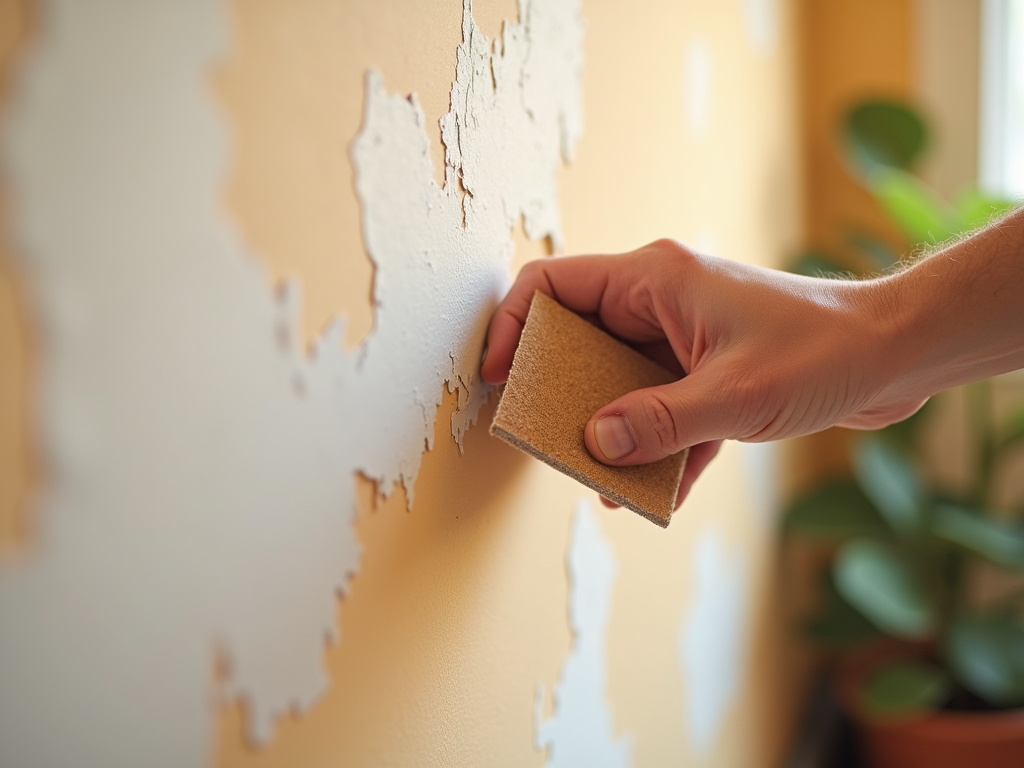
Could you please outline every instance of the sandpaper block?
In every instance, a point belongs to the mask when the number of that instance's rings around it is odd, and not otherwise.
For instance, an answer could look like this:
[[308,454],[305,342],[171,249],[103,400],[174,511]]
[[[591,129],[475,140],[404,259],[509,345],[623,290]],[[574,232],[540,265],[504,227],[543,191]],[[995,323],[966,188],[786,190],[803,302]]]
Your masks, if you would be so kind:
[[584,427],[597,410],[630,391],[670,383],[678,378],[537,290],[534,295],[510,375],[489,432],[546,463],[611,500],[666,528],[669,524],[688,450],[647,465],[616,467],[601,464],[590,455],[584,443]]

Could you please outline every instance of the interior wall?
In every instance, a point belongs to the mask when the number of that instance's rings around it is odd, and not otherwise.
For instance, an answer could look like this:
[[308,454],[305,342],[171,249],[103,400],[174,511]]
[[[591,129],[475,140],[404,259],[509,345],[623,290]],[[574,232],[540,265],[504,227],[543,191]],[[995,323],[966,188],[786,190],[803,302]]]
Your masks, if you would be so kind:
[[805,183],[805,217],[810,244],[840,252],[846,249],[845,239],[851,227],[865,227],[888,236],[895,244],[900,242],[898,233],[884,218],[871,196],[846,170],[837,151],[838,124],[843,112],[863,97],[913,98],[915,90],[915,54],[916,48],[914,7],[910,0],[841,0],[825,3],[801,0],[803,125],[806,144]]
[[914,64],[916,96],[932,122],[934,135],[922,172],[924,179],[949,200],[966,188],[978,185],[979,96],[980,80],[981,0],[917,0],[914,5],[916,52]]
[[[508,451],[494,448],[501,460],[478,465],[471,456],[489,439],[470,431],[462,460],[442,438],[442,429],[417,481],[416,499],[408,516],[400,498],[361,512],[358,527],[367,554],[352,593],[338,608],[343,642],[325,656],[335,685],[306,716],[284,723],[270,748],[253,751],[240,739],[242,711],[231,707],[220,722],[219,762],[226,765],[326,764],[341,755],[357,763],[389,756],[416,763],[416,755],[441,754],[452,764],[470,764],[490,748],[489,764],[540,764],[542,756],[528,748],[529,721],[520,717],[514,730],[475,714],[527,702],[536,682],[545,684],[544,713],[551,711],[550,689],[571,642],[563,626],[542,632],[479,625],[471,637],[457,639],[438,625],[420,591],[444,590],[458,604],[462,589],[450,574],[386,555],[402,541],[419,551],[437,551],[420,528],[432,520],[496,519],[523,532],[519,566],[490,611],[498,622],[528,613],[549,616],[565,611],[566,587],[552,585],[567,543],[569,514],[577,487],[529,461],[506,481]],[[789,3],[653,4],[626,13],[618,3],[588,2],[584,11],[584,133],[571,164],[559,173],[566,252],[616,252],[668,235],[723,256],[777,265],[800,241],[798,150],[796,138],[795,10]],[[709,765],[775,765],[784,751],[802,701],[800,681],[808,672],[792,638],[769,526],[777,497],[770,448],[731,445],[665,534],[638,524],[639,519],[593,506],[616,550],[618,576],[608,637],[608,690],[616,733],[630,734],[633,765],[661,765],[690,759]],[[695,551],[703,544],[713,552],[717,534],[729,558],[710,579],[724,582],[741,563],[744,598],[742,669],[707,742],[695,744],[686,727],[691,707],[678,674],[679,610],[696,599]],[[254,29],[287,30],[296,17],[282,6],[239,3],[234,8],[238,51],[261,52],[264,61],[230,61],[217,83],[239,130],[260,131],[258,122],[224,86],[248,78],[270,116],[277,110],[275,96],[255,87],[279,72],[268,44],[258,47]],[[392,14],[375,2],[372,14],[356,10],[365,58],[346,63],[353,81],[367,64],[380,65],[388,82],[430,104],[450,81],[412,57],[394,62]],[[424,638],[424,660],[390,671],[397,655],[381,653],[380,641],[400,618]],[[516,486],[516,500],[481,501],[468,489],[475,510],[437,488],[472,487]],[[323,60],[316,33],[294,28],[276,46],[284,52],[308,44],[311,59]],[[411,19],[420,46],[432,49],[447,30]],[[484,28],[496,31],[507,7],[476,3]],[[517,236],[516,261],[541,256],[541,248]],[[393,709],[397,697],[405,731],[396,739]],[[381,692],[380,680],[402,680],[402,691]],[[516,632],[517,654],[495,638]],[[436,453],[451,455],[443,471],[434,470]],[[325,40],[335,60],[348,48]],[[239,207],[235,212],[246,231],[252,217]],[[443,12],[425,4],[424,15],[443,19]],[[353,94],[348,111],[359,114],[359,94]],[[276,179],[267,174],[261,187],[269,193]],[[420,586],[410,594],[411,568]],[[439,700],[444,702],[435,716],[426,712]],[[459,552],[478,548],[459,539]],[[525,653],[534,665],[517,666]],[[411,614],[409,603],[425,606]]]
[[[362,551],[357,570],[334,605],[337,640],[316,651],[329,684],[311,704],[296,696],[293,713],[276,719],[266,744],[251,740],[251,703],[227,686],[239,663],[215,634],[199,638],[217,703],[207,750],[214,765],[578,765],[586,745],[605,738],[628,765],[777,766],[795,725],[809,668],[794,642],[773,530],[782,480],[772,446],[728,445],[666,532],[623,510],[604,510],[589,491],[486,436],[493,398],[459,448],[451,438],[458,393],[443,392],[409,507],[407,490],[357,479],[354,530]],[[780,0],[633,5],[594,0],[584,3],[583,133],[570,164],[556,172],[565,252],[613,252],[671,235],[707,252],[761,264],[776,265],[801,242],[796,59],[802,4]],[[295,332],[303,347],[337,312],[345,315],[344,345],[356,355],[374,326],[373,267],[365,246],[366,219],[353,185],[352,143],[363,123],[366,69],[379,69],[387,93],[417,93],[436,181],[444,180],[438,119],[447,109],[464,15],[456,2],[229,3],[225,48],[194,87],[215,100],[227,147],[216,214],[266,272],[267,285],[288,277],[301,289]],[[482,32],[492,39],[520,10],[510,2],[477,2],[472,10]],[[174,641],[160,630],[177,614],[167,614],[146,638],[164,658],[139,685],[151,687],[171,673]],[[596,595],[608,609],[607,625],[569,624],[574,602],[604,582],[611,586]],[[300,605],[317,597],[285,591],[290,579],[283,575],[236,588]],[[548,243],[529,240],[516,224],[514,265],[547,254]],[[273,634],[281,616],[263,613],[253,631]],[[3,391],[10,412],[25,414],[24,394]],[[12,452],[11,477],[24,477],[25,447]],[[207,715],[205,688],[187,715]],[[12,345],[1,349],[5,368],[21,351]],[[0,520],[23,514],[12,498]],[[227,289],[221,299],[226,312],[239,299]],[[305,501],[296,494],[289,514],[300,514]],[[602,650],[594,659],[582,652],[592,642]],[[195,563],[179,558],[177,569],[195,571]],[[59,720],[36,725],[57,733]],[[59,667],[74,670],[73,653]],[[344,436],[355,447],[363,435]]]

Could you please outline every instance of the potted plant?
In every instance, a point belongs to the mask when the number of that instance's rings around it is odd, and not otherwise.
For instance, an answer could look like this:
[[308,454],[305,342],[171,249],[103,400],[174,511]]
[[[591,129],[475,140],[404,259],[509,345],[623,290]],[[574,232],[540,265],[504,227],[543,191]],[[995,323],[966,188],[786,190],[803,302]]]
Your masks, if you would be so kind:
[[[837,690],[842,706],[858,726],[866,754],[877,768],[901,768],[979,765],[988,768],[1024,766],[1024,499],[1014,508],[994,509],[993,486],[999,470],[1009,462],[1024,459],[1024,406],[999,423],[993,418],[991,382],[968,385],[969,419],[976,459],[969,488],[952,494],[933,481],[920,447],[919,427],[928,417],[927,407],[907,421],[858,439],[852,447],[852,477],[829,479],[796,499],[787,510],[784,527],[788,535],[827,542],[836,548],[820,584],[818,612],[806,624],[809,635],[822,645],[847,652],[839,668]],[[949,206],[911,172],[925,145],[928,131],[920,115],[903,103],[873,101],[856,105],[843,120],[842,147],[847,164],[905,235],[907,250],[938,242],[981,225],[1009,205],[971,191]],[[880,239],[854,231],[844,260],[815,251],[803,254],[795,269],[804,273],[859,272],[890,267],[896,260]],[[1006,590],[996,598],[980,601],[970,586],[979,567],[1003,572]]]

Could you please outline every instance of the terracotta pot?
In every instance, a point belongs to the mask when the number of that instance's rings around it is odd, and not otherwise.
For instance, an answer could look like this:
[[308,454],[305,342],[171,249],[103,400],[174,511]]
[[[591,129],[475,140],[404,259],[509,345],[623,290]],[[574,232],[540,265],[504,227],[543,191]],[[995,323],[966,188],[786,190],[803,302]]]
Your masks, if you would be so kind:
[[922,715],[899,719],[881,720],[868,714],[862,703],[863,680],[870,671],[893,658],[913,654],[904,646],[883,646],[852,657],[841,666],[838,677],[838,694],[843,707],[858,727],[865,756],[871,768],[1024,768],[1024,709],[989,712],[957,712],[937,711]]

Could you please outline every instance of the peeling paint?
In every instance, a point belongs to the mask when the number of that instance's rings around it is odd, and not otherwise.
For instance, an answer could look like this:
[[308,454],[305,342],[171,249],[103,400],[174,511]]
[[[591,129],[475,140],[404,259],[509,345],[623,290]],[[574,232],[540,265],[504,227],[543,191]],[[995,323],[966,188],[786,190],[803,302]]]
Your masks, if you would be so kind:
[[546,768],[625,768],[630,765],[631,737],[615,738],[612,711],[607,698],[607,652],[606,641],[617,568],[612,547],[602,533],[600,525],[588,502],[582,500],[575,510],[567,558],[570,586],[569,612],[574,641],[554,692],[555,710],[551,719],[541,722],[543,688],[539,688],[534,712],[536,748],[547,750]]
[[751,45],[756,53],[762,56],[771,55],[776,50],[779,33],[779,0],[743,0],[743,7],[748,36]]
[[736,702],[745,676],[747,618],[746,572],[740,557],[726,553],[720,532],[714,527],[706,527],[698,535],[692,558],[693,596],[684,616],[679,637],[678,656],[683,679],[685,725],[693,751],[706,756],[720,735],[724,720]]
[[[263,266],[244,252],[219,212],[228,149],[219,114],[205,90],[205,76],[228,39],[219,3],[207,0],[160,4],[48,0],[39,39],[21,69],[2,148],[12,196],[11,221],[40,329],[40,441],[50,471],[40,499],[39,547],[0,572],[0,763],[22,766],[203,766],[210,736],[208,685],[215,647],[229,660],[224,694],[244,698],[251,738],[266,743],[281,713],[308,708],[329,684],[321,663],[324,640],[337,641],[335,599],[358,569],[360,549],[353,530],[353,473],[360,471],[386,491],[399,481],[411,492],[444,384],[460,393],[451,433],[460,442],[489,393],[476,372],[487,319],[507,280],[513,222],[522,214],[529,236],[560,238],[554,173],[581,131],[581,21],[576,0],[520,4],[521,24],[508,24],[494,48],[475,26],[467,0],[451,112],[443,118],[446,187],[434,183],[422,113],[413,101],[383,92],[379,74],[368,74],[364,126],[352,148],[367,249],[375,263],[375,331],[353,355],[343,351],[339,318],[306,355],[296,332],[297,287],[275,291]],[[460,200],[456,180],[470,193]]]

